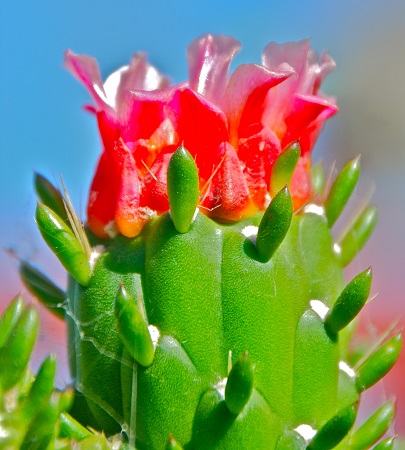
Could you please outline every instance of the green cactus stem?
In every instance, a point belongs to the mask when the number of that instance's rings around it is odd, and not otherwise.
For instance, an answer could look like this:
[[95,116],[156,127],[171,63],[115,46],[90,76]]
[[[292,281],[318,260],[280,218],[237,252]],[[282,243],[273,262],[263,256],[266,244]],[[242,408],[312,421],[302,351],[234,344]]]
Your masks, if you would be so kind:
[[[358,158],[348,164],[334,182],[328,196],[324,192],[294,214],[288,186],[299,154],[299,146],[293,146],[283,152],[275,164],[273,189],[280,187],[265,211],[247,219],[232,223],[218,223],[198,210],[198,176],[194,160],[182,146],[169,161],[168,188],[170,211],[150,220],[135,238],[120,236],[102,241],[81,228],[67,199],[70,227],[46,205],[38,205],[37,221],[44,238],[71,275],[68,290],[64,293],[37,270],[25,263],[20,266],[26,284],[52,311],[67,320],[70,367],[76,391],[74,404],[69,414],[65,410],[56,419],[51,415],[63,409],[48,398],[49,391],[39,389],[47,407],[38,415],[44,442],[53,437],[43,424],[47,414],[51,423],[58,423],[56,439],[75,439],[79,448],[109,448],[110,444],[100,433],[127,449],[153,450],[176,449],[304,449],[355,448],[375,443],[393,420],[393,403],[385,404],[362,426],[352,432],[361,393],[382,378],[398,358],[402,343],[400,334],[395,334],[354,367],[350,367],[350,353],[346,346],[356,318],[369,297],[372,278],[371,269],[364,270],[345,286],[342,270],[366,242],[375,224],[376,216],[373,206],[365,209],[337,244],[330,228],[343,210],[356,184],[359,171]],[[14,328],[6,312],[0,330]],[[12,306],[19,323],[24,315],[16,301]],[[31,426],[27,435],[40,440]],[[377,445],[392,446],[392,439]],[[37,378],[39,387],[43,376],[41,370]],[[324,183],[321,179],[318,188],[320,194]]]

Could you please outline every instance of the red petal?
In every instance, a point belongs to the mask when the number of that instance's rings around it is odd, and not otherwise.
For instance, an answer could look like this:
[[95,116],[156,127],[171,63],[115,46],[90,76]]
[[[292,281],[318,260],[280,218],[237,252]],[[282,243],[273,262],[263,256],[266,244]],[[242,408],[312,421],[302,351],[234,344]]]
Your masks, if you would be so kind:
[[199,169],[200,178],[207,180],[211,175],[216,162],[218,148],[221,143],[228,140],[228,135],[225,115],[221,110],[198,94],[190,89],[187,88],[176,91],[176,92],[170,104],[170,110],[171,118],[179,136],[179,142],[184,144],[185,148],[189,151],[194,158]]
[[[282,151],[280,142],[275,134],[269,129],[257,124],[260,128],[256,133],[246,138],[239,140],[238,154],[240,161],[244,164],[244,168],[243,172],[253,200],[259,210],[265,209],[268,205],[269,197],[270,179],[271,171],[275,161]],[[253,132],[253,127],[250,128]]]
[[205,212],[210,216],[225,221],[235,221],[240,219],[246,215],[251,214],[251,210],[252,204],[249,191],[241,166],[239,159],[233,147],[228,143],[224,143],[219,146],[218,153],[218,159],[219,163],[214,172],[207,191],[200,205]]
[[[310,130],[312,123],[320,117],[322,119],[322,123],[329,117],[336,113],[338,109],[335,105],[319,97],[313,96],[294,96],[293,103],[290,111],[285,118],[286,131],[284,135],[280,137],[283,148],[295,141],[300,140],[301,136],[308,136],[308,130]],[[309,150],[307,147],[303,149],[301,149],[302,153]],[[306,143],[308,139],[303,138]]]
[[311,187],[311,179],[310,175],[311,165],[311,161],[310,154],[308,153],[300,158],[297,165],[292,178],[291,185],[291,194],[293,202],[294,210],[297,210],[310,200],[312,194]]
[[151,135],[159,126],[165,118],[165,107],[170,95],[170,91],[165,90],[151,92],[141,91],[127,92],[127,106],[128,110],[126,113],[127,118],[125,127],[122,135],[125,142],[131,142],[141,139],[148,139]]
[[187,52],[189,67],[189,84],[190,88],[202,95],[219,106],[228,81],[228,73],[230,62],[242,46],[239,42],[231,36],[206,34],[193,40],[188,47]]
[[98,111],[97,116],[98,126],[100,134],[104,147],[108,151],[114,149],[115,143],[120,137],[122,128],[119,124],[103,111]]
[[109,223],[114,223],[117,198],[119,186],[119,178],[116,173],[114,165],[114,160],[109,153],[103,152],[99,161],[96,172],[91,185],[87,209],[88,224],[93,233],[99,237],[104,238],[109,238],[105,228]]
[[117,227],[120,233],[128,237],[133,237],[139,234],[146,220],[149,218],[146,212],[140,208],[140,185],[139,176],[131,152],[124,144],[122,140],[116,142],[115,153],[115,163],[120,172],[120,182],[115,213],[115,219]]
[[140,202],[141,206],[145,206],[160,213],[169,210],[169,206],[167,192],[167,168],[174,150],[176,150],[173,147],[173,151],[159,154],[150,170],[149,171],[142,181],[141,194],[141,198]]

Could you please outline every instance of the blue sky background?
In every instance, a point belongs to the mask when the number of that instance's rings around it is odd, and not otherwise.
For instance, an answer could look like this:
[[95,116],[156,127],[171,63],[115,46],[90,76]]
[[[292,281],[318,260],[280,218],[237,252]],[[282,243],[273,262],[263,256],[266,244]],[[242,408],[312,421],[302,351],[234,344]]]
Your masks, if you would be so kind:
[[[206,32],[231,34],[242,42],[243,48],[234,63],[259,62],[263,47],[271,40],[280,42],[311,37],[313,47],[319,52],[328,49],[337,62],[337,69],[326,81],[324,91],[338,94],[341,113],[328,124],[315,150],[315,161],[322,155],[328,162],[336,158],[340,165],[350,157],[362,152],[366,173],[363,177],[363,190],[367,191],[371,179],[377,187],[376,201],[380,206],[380,225],[373,240],[356,264],[355,270],[359,271],[371,263],[375,264],[375,289],[383,298],[381,313],[404,315],[405,267],[405,240],[403,231],[405,198],[404,104],[405,32],[396,37],[392,30],[405,30],[405,2],[401,0],[334,0],[234,1],[207,0],[203,2],[151,0],[147,1],[125,0],[0,0],[0,249],[11,249],[21,257],[32,259],[63,283],[63,272],[44,248],[34,224],[35,199],[32,188],[33,170],[38,171],[55,180],[62,174],[76,208],[84,211],[89,184],[100,152],[99,140],[94,118],[80,108],[90,99],[83,87],[62,67],[63,51],[68,48],[97,57],[104,77],[129,61],[131,54],[140,50],[146,51],[151,62],[177,82],[187,78],[186,47],[193,38]],[[19,292],[20,284],[16,273],[17,262],[6,252],[0,250],[0,301]],[[371,133],[380,127],[377,138]],[[381,141],[384,148],[372,145]]]

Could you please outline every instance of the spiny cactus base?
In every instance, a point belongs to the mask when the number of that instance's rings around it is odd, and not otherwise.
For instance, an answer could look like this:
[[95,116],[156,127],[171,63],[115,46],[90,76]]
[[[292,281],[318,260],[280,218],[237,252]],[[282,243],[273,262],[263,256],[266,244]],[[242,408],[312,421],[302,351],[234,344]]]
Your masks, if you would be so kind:
[[[78,232],[73,210],[69,212],[70,226],[46,204],[38,204],[37,221],[43,237],[70,272],[69,290],[65,294],[26,262],[21,265],[21,273],[28,288],[60,317],[65,316],[69,332],[69,359],[76,395],[70,414],[63,412],[58,424],[63,436],[87,443],[91,430],[105,433],[112,440],[139,449],[183,448],[188,449],[290,449],[368,448],[384,435],[395,415],[392,401],[384,405],[361,427],[353,431],[360,394],[378,381],[395,363],[401,349],[401,338],[398,333],[382,343],[352,367],[347,344],[353,331],[353,321],[369,297],[372,274],[369,268],[344,286],[342,268],[364,244],[375,222],[375,210],[368,207],[339,243],[335,243],[330,228],[344,208],[358,178],[358,160],[351,161],[337,177],[324,203],[313,202],[294,215],[288,189],[284,188],[276,195],[264,213],[233,224],[218,224],[196,209],[197,198],[189,193],[195,190],[195,167],[189,154],[180,147],[169,166],[168,180],[179,164],[188,176],[179,190],[169,181],[170,205],[192,202],[189,213],[171,211],[149,222],[136,238],[117,237],[102,243],[88,231]],[[44,178],[37,178],[38,194],[46,201],[45,190],[54,200],[62,196]],[[379,444],[379,448],[392,448],[392,439]],[[91,248],[90,258],[86,256],[86,248]]]

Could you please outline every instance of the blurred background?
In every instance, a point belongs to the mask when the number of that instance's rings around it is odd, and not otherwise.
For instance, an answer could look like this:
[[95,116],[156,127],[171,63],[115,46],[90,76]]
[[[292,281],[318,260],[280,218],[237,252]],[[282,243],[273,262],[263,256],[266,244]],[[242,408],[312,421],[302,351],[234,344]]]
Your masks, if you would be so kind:
[[[329,2],[318,0],[272,2],[261,0],[240,2],[212,0],[197,3],[183,0],[132,0],[37,1],[1,0],[0,5],[0,153],[0,309],[21,290],[26,295],[17,275],[18,262],[15,256],[30,260],[61,285],[65,284],[63,270],[41,241],[33,220],[35,205],[32,183],[34,169],[57,182],[61,173],[77,210],[83,214],[90,182],[100,149],[95,119],[80,108],[89,100],[87,93],[61,66],[63,51],[68,48],[97,57],[104,77],[128,61],[134,51],[144,50],[153,64],[177,82],[187,78],[186,46],[193,38],[206,32],[231,34],[242,42],[243,48],[233,63],[260,62],[261,50],[270,41],[287,41],[312,37],[312,46],[320,53],[326,48],[337,62],[337,69],[326,80],[322,90],[337,97],[341,112],[328,123],[314,151],[314,161],[323,160],[328,168],[334,160],[338,168],[355,155],[362,154],[362,173],[360,185],[354,194],[353,208],[370,194],[379,209],[379,223],[374,235],[361,254],[347,270],[348,279],[372,264],[374,274],[373,293],[379,296],[366,307],[361,329],[366,337],[376,336],[396,321],[403,327],[405,310],[405,115],[405,2],[401,0],[369,0]],[[398,413],[395,430],[405,434],[405,360],[403,356],[386,381],[364,397],[363,414],[386,398],[397,397]],[[38,361],[51,351],[58,353],[59,362],[58,382],[61,387],[69,382],[65,351],[64,324],[42,310],[42,329],[36,353]]]

